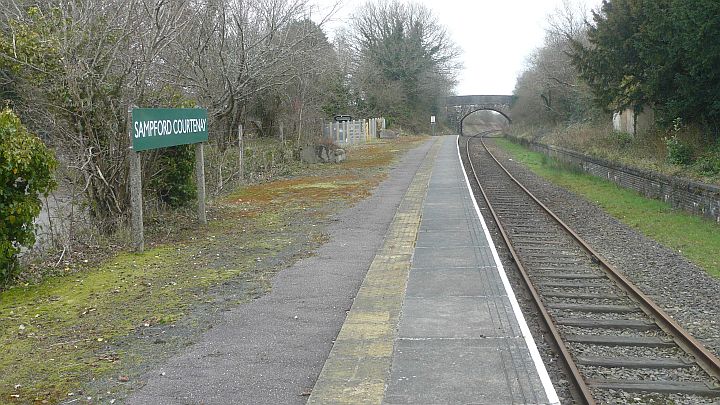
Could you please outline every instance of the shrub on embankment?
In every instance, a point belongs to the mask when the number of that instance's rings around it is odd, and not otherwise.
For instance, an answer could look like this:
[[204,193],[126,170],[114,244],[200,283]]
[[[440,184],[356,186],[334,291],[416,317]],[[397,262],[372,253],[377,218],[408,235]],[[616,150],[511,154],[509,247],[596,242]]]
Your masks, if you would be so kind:
[[656,130],[636,135],[613,131],[609,124],[605,126],[594,124],[575,124],[552,127],[537,127],[514,125],[510,130],[512,135],[519,137],[569,149],[598,158],[619,163],[623,165],[675,177],[682,177],[709,184],[720,185],[720,141],[713,141],[702,131],[688,127],[677,130]]
[[22,246],[31,246],[35,240],[34,226],[33,222],[39,213],[42,206],[39,195],[48,193],[55,185],[53,174],[57,163],[53,154],[37,136],[28,132],[19,119],[11,110],[6,108],[0,114],[0,219],[0,286],[13,278],[18,268],[16,258]]

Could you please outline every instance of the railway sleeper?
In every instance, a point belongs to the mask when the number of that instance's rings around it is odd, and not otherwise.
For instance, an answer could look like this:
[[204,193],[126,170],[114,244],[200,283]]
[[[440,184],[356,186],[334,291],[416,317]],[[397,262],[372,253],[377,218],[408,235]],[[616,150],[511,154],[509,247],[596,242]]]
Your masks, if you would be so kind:
[[601,346],[617,347],[618,346],[644,347],[657,348],[669,348],[676,347],[676,344],[671,340],[658,337],[648,336],[621,336],[599,335],[565,335],[565,340],[572,343],[591,344]]
[[[545,273],[566,274],[573,274],[571,273],[567,273],[569,269],[565,266],[537,266],[533,267],[533,271],[541,275]],[[593,274],[599,274],[593,269],[588,267],[584,268],[580,268],[574,267],[576,268],[569,268],[572,270],[583,270],[583,274],[591,274],[587,272],[592,270]],[[603,273],[601,273],[605,279],[607,276]]]
[[545,287],[562,288],[586,288],[605,289],[609,289],[613,287],[613,286],[607,283],[577,281],[573,282],[572,280],[569,281],[540,281],[536,283],[539,286]]
[[603,274],[589,273],[559,273],[555,272],[551,273],[540,273],[536,274],[536,277],[555,279],[578,280],[583,279],[587,280],[600,279],[607,279],[607,276]]
[[720,397],[720,387],[711,385],[706,383],[696,382],[660,381],[644,381],[622,380],[598,379],[588,379],[586,382],[589,386],[596,389],[611,390],[620,390],[628,392],[643,392],[667,394],[684,394],[714,397]]
[[615,305],[606,305],[584,304],[575,304],[557,303],[555,304],[548,304],[547,307],[557,310],[568,310],[580,312],[603,313],[633,313],[642,312],[639,308],[631,306]]
[[537,227],[541,226],[537,224],[532,224],[528,225],[521,219],[515,221],[515,224],[508,224],[506,228],[509,228],[512,233],[515,233],[518,229],[527,231],[531,234],[555,234],[551,231],[545,231]]
[[573,293],[554,291],[550,291],[548,292],[544,292],[543,296],[547,298],[576,299],[601,300],[616,300],[618,301],[627,299],[627,297],[622,295],[614,294],[604,294],[589,292],[571,292]]
[[[538,244],[543,243],[556,243],[558,244],[567,242],[561,242],[556,234],[544,233],[541,234],[537,233],[517,233],[512,231],[513,235],[513,239],[519,241],[517,242],[525,244],[534,243]],[[537,239],[544,239],[541,241]]]
[[580,365],[614,368],[645,369],[667,369],[690,368],[697,365],[693,362],[678,358],[656,358],[634,357],[612,357],[590,356],[577,356],[574,361]]
[[559,240],[544,240],[540,241],[536,240],[522,240],[516,237],[522,244],[525,248],[535,247],[547,249],[549,245],[555,245],[557,250],[557,246],[564,246],[567,248],[573,246],[565,241]]
[[588,262],[576,257],[567,256],[565,257],[556,257],[538,256],[536,257],[528,257],[525,259],[529,262],[532,262],[534,266],[530,267],[533,268],[538,265],[550,265],[554,264],[561,265],[573,265],[577,266],[584,265],[589,265]]
[[641,331],[660,329],[655,323],[642,320],[620,319],[602,319],[568,318],[560,317],[562,318],[556,318],[556,322],[560,325],[567,326],[571,326],[590,329],[598,328],[605,329],[629,329]]
[[540,241],[537,243],[523,243],[516,247],[520,250],[532,251],[543,252],[547,252],[549,255],[553,253],[558,253],[568,255],[573,255],[567,246],[564,250],[555,246],[548,246],[548,242],[544,241]]

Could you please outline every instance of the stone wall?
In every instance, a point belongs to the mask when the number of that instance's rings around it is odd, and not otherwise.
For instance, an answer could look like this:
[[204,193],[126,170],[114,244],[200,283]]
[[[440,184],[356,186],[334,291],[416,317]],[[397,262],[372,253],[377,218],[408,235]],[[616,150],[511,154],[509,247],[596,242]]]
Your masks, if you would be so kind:
[[685,179],[672,177],[653,172],[631,168],[612,162],[587,156],[571,150],[514,137],[509,137],[533,150],[577,166],[587,173],[610,180],[622,187],[634,190],[647,197],[665,201],[675,208],[706,217],[720,223],[720,187],[697,182]]

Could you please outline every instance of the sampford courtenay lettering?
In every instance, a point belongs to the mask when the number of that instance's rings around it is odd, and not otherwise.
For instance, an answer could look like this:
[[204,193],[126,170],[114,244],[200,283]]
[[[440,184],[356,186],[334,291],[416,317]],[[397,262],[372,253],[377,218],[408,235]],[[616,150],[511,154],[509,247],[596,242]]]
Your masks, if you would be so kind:
[[177,119],[173,120],[155,120],[134,122],[134,138],[157,136],[175,135],[202,132],[207,130],[207,119]]
[[208,121],[207,110],[197,108],[187,109],[164,109],[132,109],[132,131],[131,135],[133,150],[139,151],[179,145],[203,142],[208,140]]

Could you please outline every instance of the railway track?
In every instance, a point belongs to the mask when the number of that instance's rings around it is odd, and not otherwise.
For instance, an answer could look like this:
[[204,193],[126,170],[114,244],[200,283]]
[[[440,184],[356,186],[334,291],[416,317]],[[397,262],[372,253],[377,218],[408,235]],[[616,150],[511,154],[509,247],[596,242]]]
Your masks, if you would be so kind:
[[589,404],[612,402],[617,392],[635,392],[639,402],[672,403],[680,402],[695,403],[720,403],[720,360],[704,347],[616,269],[605,260],[510,174],[486,147],[483,138],[492,130],[466,139],[466,153],[476,182],[516,265],[549,332],[551,343],[563,361],[577,402]]

